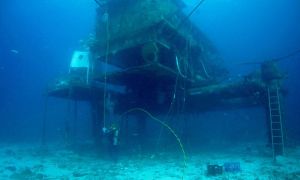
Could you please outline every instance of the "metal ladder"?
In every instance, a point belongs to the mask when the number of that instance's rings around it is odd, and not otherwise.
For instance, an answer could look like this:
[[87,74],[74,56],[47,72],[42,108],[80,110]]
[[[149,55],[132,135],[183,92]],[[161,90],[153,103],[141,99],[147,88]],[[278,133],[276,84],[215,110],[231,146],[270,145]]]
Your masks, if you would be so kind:
[[284,153],[284,140],[283,135],[282,116],[281,107],[280,103],[279,90],[278,86],[274,86],[276,87],[268,87],[268,95],[269,109],[271,137],[272,144],[273,156],[274,160],[276,160],[276,156],[285,154]]

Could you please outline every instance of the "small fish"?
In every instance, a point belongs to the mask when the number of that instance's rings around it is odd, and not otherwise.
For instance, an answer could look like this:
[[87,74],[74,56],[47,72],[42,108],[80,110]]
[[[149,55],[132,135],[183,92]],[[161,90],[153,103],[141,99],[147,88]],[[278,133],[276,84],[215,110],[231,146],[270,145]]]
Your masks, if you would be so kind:
[[11,48],[10,52],[16,54],[20,53],[19,52],[18,50],[12,49]]
[[137,133],[133,133],[132,136],[139,136],[139,134]]

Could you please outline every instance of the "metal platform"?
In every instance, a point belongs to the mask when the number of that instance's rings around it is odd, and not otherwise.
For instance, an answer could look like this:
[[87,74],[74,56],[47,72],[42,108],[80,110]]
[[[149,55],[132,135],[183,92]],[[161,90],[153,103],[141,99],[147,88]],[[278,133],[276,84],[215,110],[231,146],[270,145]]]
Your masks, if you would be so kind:
[[[119,71],[106,74],[107,80],[107,82],[110,84],[123,85],[127,85],[129,81],[133,81],[136,79],[141,79],[139,78],[147,79],[151,78],[152,79],[154,78],[158,80],[158,81],[163,79],[166,80],[174,80],[178,74],[170,68],[166,66],[156,63],[150,63],[152,64],[148,64],[129,68]],[[97,81],[104,82],[105,75],[103,74],[97,74],[94,79]]]

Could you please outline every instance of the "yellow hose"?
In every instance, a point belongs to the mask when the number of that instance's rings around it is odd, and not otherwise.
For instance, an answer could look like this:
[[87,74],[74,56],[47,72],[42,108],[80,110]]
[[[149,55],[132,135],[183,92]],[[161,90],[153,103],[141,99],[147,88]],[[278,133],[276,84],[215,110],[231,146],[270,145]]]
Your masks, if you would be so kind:
[[182,172],[182,179],[184,179],[185,171],[185,170],[187,166],[187,158],[186,153],[184,149],[183,145],[180,139],[173,129],[167,124],[164,122],[155,117],[150,113],[144,109],[140,108],[133,108],[125,112],[121,115],[121,117],[134,111],[140,111],[144,113],[150,117],[153,120],[159,123],[164,127],[168,129],[175,138],[179,145],[182,153],[183,154],[183,158],[184,164]]

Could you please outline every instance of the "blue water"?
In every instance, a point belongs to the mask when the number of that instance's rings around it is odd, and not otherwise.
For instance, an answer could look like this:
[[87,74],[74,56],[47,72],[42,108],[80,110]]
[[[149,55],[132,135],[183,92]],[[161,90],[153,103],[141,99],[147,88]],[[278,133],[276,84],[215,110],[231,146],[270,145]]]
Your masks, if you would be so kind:
[[[19,142],[39,140],[41,135],[41,121],[43,117],[44,93],[49,82],[68,71],[69,61],[73,51],[80,48],[80,40],[88,37],[94,30],[96,12],[95,11],[96,5],[93,0],[30,0],[26,1],[14,0],[0,1],[0,141],[15,141]],[[249,1],[243,0],[206,0],[198,10],[191,18],[209,38],[216,47],[233,77],[241,76],[259,67],[254,65],[242,65],[239,63],[250,62],[260,62],[272,58],[285,55],[296,50],[300,49],[300,2],[296,0],[253,0]],[[288,74],[288,78],[285,82],[285,86],[288,91],[285,101],[285,108],[287,133],[290,139],[300,141],[300,128],[299,115],[300,98],[299,91],[300,85],[299,80],[300,56],[299,54],[280,62],[283,71]],[[49,118],[48,131],[54,136],[62,130],[66,101],[49,102],[49,106],[53,105]],[[187,13],[192,7],[196,1],[188,1]],[[87,110],[81,114],[82,119],[88,119]],[[235,117],[229,118],[238,121],[240,114]],[[241,122],[240,127],[246,128]],[[230,116],[235,113],[229,112]]]

